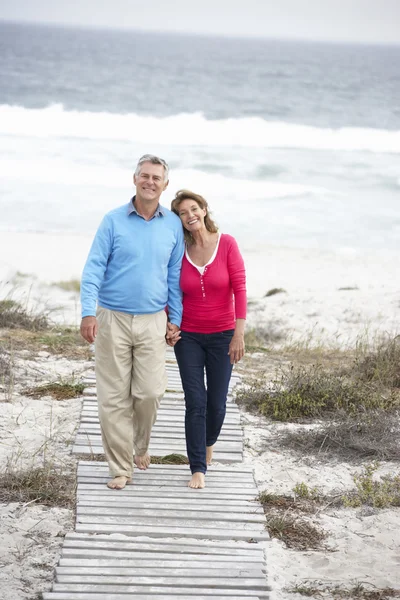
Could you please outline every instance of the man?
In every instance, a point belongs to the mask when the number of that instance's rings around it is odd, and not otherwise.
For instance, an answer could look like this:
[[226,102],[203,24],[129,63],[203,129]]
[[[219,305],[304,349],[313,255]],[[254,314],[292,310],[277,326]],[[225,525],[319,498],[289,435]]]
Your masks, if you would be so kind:
[[[107,485],[113,489],[122,489],[132,480],[133,462],[140,469],[146,469],[150,463],[148,448],[152,427],[156,419],[158,407],[166,387],[165,354],[166,342],[178,335],[182,312],[181,294],[179,286],[180,270],[184,247],[182,226],[179,217],[158,203],[161,195],[168,185],[168,165],[164,160],[152,155],[145,155],[139,160],[133,179],[137,194],[128,203],[106,214],[96,234],[82,275],[81,290],[82,315],[81,334],[89,343],[95,342],[95,364],[99,415],[103,445],[112,478]],[[170,322],[167,327],[166,305]]]

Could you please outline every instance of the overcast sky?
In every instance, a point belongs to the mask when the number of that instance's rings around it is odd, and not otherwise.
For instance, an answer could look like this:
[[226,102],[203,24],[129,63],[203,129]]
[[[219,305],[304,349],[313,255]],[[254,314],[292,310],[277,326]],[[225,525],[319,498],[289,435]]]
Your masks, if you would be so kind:
[[392,43],[400,44],[400,0],[147,0],[72,0],[58,2],[54,0],[0,0],[0,19],[102,27],[123,28],[246,36],[292,38],[333,41]]

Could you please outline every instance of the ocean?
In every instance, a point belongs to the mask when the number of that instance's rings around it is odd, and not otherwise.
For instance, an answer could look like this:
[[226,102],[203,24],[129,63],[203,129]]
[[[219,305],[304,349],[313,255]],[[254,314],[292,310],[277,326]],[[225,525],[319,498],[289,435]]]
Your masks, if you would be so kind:
[[246,251],[260,253],[273,246],[361,253],[365,251],[395,253],[400,249],[400,46],[343,45],[272,40],[236,39],[140,32],[88,30],[1,22],[0,33],[0,232],[42,232],[66,234],[93,234],[105,212],[128,201],[133,193],[132,174],[138,158],[148,152],[160,155],[171,165],[170,183],[162,201],[168,207],[177,189],[188,188],[206,197],[220,229],[235,236]]

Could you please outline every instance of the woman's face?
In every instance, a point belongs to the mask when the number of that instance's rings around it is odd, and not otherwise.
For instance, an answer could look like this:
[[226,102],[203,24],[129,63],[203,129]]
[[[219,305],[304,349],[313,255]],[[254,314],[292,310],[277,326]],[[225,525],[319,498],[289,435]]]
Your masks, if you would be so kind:
[[207,213],[206,209],[202,209],[196,201],[191,199],[186,199],[181,202],[179,206],[179,216],[185,229],[192,233],[200,230],[205,228],[204,219]]

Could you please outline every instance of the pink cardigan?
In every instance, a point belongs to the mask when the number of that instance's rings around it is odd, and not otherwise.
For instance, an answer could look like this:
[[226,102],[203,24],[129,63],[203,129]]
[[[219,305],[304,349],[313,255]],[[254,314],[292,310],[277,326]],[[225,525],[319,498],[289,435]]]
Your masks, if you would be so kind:
[[221,234],[218,250],[214,260],[205,268],[203,276],[184,256],[182,266],[180,285],[183,292],[183,313],[181,331],[201,333],[213,333],[235,328],[237,318],[246,319],[247,298],[246,293],[246,283],[244,262],[235,239],[231,235]]

